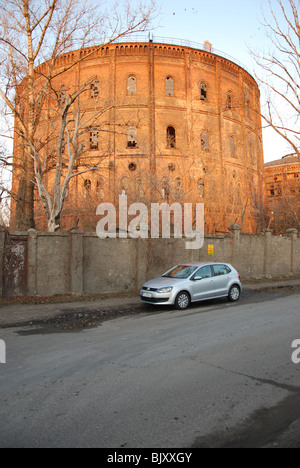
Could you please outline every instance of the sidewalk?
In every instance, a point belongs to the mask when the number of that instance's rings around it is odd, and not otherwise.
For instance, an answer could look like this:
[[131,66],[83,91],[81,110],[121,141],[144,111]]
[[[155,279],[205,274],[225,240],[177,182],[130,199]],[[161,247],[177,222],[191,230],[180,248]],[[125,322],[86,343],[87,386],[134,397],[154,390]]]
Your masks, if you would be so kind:
[[250,283],[244,282],[243,285],[244,289],[256,290],[273,289],[278,289],[290,287],[300,287],[300,279],[292,279],[294,280],[273,281],[268,281],[260,283],[261,282],[254,283]]
[[[84,301],[47,304],[15,304],[0,306],[0,328],[12,326],[29,324],[34,321],[49,320],[61,315],[70,313],[75,314],[96,312],[114,310],[118,309],[123,311],[135,309],[144,307],[139,297],[117,297],[91,301]],[[267,289],[277,289],[291,287],[300,287],[300,279],[280,281],[271,281],[252,283],[243,282],[244,291],[259,291]]]
[[62,314],[75,313],[86,313],[98,311],[113,310],[117,308],[125,310],[128,309],[136,308],[141,305],[140,298],[138,297],[125,298],[112,298],[86,302],[84,301],[47,304],[14,304],[2,306],[0,308],[0,328],[3,327],[15,326],[18,324],[28,324],[33,321],[46,320],[52,319]]

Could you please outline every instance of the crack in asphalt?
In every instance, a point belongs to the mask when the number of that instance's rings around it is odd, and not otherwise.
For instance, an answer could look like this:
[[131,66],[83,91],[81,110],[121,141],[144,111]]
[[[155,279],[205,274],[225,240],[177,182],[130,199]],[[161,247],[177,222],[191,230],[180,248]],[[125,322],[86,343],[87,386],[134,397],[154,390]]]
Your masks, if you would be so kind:
[[300,386],[297,386],[281,383],[271,379],[260,378],[237,371],[231,370],[233,369],[228,369],[221,366],[204,361],[198,361],[202,364],[219,369],[220,370],[228,372],[245,377],[260,383],[265,384],[271,385],[288,391],[292,393],[299,393],[300,395]]

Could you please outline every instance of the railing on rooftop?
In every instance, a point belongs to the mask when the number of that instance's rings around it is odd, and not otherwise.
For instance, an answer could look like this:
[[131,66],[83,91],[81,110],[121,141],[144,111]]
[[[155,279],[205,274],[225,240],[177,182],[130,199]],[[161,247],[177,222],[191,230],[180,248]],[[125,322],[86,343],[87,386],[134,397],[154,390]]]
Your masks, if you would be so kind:
[[173,45],[193,48],[199,50],[209,52],[227,59],[244,69],[251,74],[248,68],[242,63],[233,57],[228,54],[216,49],[212,47],[207,48],[204,44],[210,44],[206,41],[202,43],[199,43],[183,39],[157,36],[151,34],[145,35],[131,35],[114,40],[113,43],[126,43],[151,42],[155,43]]

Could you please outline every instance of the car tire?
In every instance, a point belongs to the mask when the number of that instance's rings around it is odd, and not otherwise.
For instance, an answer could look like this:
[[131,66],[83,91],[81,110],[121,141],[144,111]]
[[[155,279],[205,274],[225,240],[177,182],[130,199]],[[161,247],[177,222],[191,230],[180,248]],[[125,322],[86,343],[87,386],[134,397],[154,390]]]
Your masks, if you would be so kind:
[[191,299],[189,293],[185,291],[183,291],[177,294],[175,301],[175,305],[176,309],[180,310],[184,310],[188,308],[190,305]]
[[230,288],[228,296],[228,300],[231,302],[236,302],[240,299],[241,293],[240,287],[238,285],[234,285]]

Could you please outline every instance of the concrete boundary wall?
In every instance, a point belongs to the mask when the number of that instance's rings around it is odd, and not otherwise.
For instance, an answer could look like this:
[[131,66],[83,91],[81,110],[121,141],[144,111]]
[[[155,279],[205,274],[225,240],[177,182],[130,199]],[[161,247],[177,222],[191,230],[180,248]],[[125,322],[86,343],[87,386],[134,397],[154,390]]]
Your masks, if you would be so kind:
[[[137,289],[147,280],[161,274],[177,263],[191,261],[218,261],[232,263],[239,271],[243,279],[281,275],[300,274],[300,239],[296,230],[289,230],[286,236],[274,237],[269,230],[260,235],[241,234],[237,226],[232,231],[232,235],[224,236],[206,236],[203,248],[199,250],[189,250],[185,248],[186,239],[100,239],[93,233],[72,232],[54,233],[37,232],[33,230],[26,233],[15,233],[0,232],[0,295],[6,297],[5,288],[4,267],[5,259],[10,248],[6,238],[27,240],[26,258],[27,272],[27,296],[49,296],[61,294],[95,294]],[[213,254],[209,256],[209,246],[213,246]],[[18,278],[18,274],[12,276]]]

